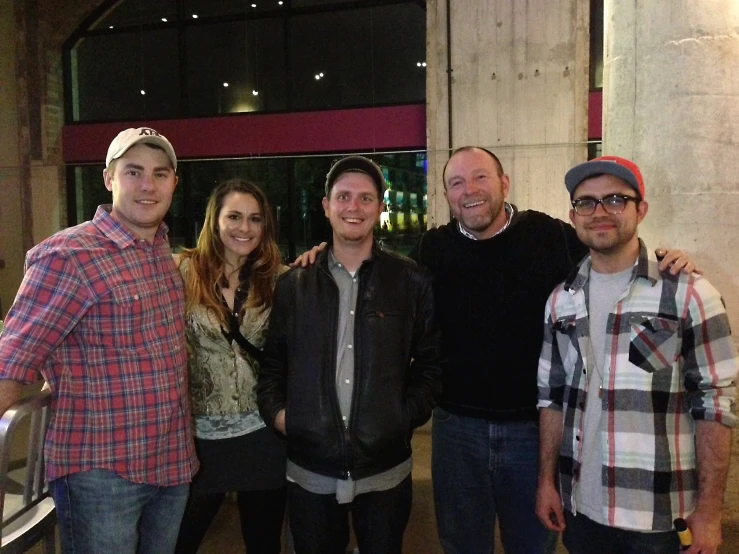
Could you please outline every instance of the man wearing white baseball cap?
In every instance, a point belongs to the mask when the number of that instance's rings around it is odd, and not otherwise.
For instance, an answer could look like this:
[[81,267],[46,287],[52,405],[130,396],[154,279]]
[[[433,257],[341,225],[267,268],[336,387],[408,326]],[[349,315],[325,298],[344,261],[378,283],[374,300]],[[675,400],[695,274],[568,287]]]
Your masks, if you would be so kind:
[[167,138],[147,127],[122,131],[110,144],[103,175],[106,188],[112,192],[112,204],[99,206],[93,219],[57,233],[27,252],[25,276],[0,336],[0,414],[19,398],[22,384],[34,382],[39,372],[49,385],[53,398],[51,419],[45,445],[46,476],[56,505],[63,552],[172,553],[188,493],[188,484],[198,465],[189,428],[190,416],[187,396],[183,285],[170,253],[164,219],[177,183],[175,152]]

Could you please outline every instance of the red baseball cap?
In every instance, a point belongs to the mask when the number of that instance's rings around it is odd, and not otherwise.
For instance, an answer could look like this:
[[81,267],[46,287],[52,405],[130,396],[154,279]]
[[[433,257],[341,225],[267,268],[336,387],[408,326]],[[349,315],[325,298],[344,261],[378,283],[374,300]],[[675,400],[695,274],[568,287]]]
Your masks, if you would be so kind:
[[612,156],[603,156],[588,161],[576,166],[568,171],[565,176],[565,183],[571,198],[578,185],[587,179],[596,176],[605,174],[612,175],[621,179],[634,189],[642,200],[645,198],[645,191],[643,177],[637,165],[631,161],[622,157]]

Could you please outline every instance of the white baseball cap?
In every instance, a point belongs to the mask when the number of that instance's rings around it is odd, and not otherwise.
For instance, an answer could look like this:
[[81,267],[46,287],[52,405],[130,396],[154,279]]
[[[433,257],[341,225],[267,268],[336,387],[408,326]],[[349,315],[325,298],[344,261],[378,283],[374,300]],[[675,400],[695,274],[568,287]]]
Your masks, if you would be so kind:
[[152,128],[144,127],[139,128],[129,128],[119,133],[111,143],[108,150],[106,158],[106,168],[108,168],[113,160],[117,159],[124,155],[127,150],[136,144],[140,143],[144,143],[156,145],[163,149],[172,163],[173,168],[176,172],[177,166],[177,160],[176,155],[172,146],[168,139]]

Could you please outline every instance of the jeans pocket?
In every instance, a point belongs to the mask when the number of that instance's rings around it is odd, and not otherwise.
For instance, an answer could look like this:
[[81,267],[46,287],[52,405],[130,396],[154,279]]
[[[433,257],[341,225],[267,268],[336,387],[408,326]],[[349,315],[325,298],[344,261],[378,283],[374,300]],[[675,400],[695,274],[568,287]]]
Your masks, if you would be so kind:
[[450,420],[454,415],[439,407],[435,407],[433,411],[433,421],[442,423]]

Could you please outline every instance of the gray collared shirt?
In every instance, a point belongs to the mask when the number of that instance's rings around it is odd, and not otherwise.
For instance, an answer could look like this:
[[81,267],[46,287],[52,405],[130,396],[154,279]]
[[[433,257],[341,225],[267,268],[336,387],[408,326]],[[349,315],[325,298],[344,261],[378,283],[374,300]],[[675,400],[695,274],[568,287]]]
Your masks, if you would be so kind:
[[[344,425],[349,426],[354,384],[354,323],[359,283],[359,277],[357,272],[353,275],[336,259],[331,249],[328,254],[328,267],[339,291],[339,313],[337,333],[336,391]],[[333,478],[317,474],[300,467],[288,460],[287,469],[287,479],[296,483],[303,488],[315,494],[336,494],[337,503],[351,503],[356,495],[376,491],[388,490],[398,485],[411,473],[413,459],[409,458],[402,463],[382,473],[354,481],[351,477],[345,480]]]

